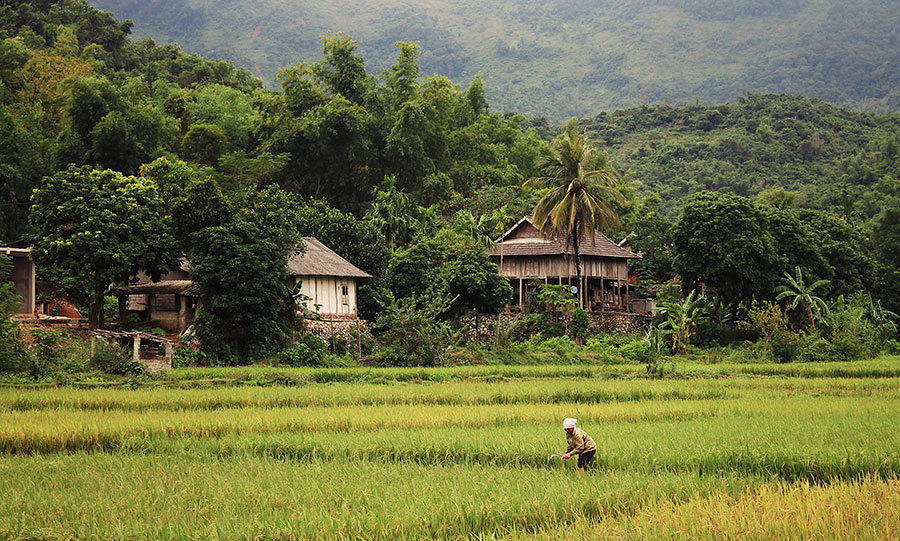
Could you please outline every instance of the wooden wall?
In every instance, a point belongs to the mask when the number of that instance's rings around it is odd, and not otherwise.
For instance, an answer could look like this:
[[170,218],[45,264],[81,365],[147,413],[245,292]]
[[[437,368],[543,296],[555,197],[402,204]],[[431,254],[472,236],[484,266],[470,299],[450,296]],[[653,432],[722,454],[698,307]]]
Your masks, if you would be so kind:
[[18,253],[14,252],[10,254],[13,262],[9,278],[14,284],[14,288],[15,294],[19,297],[14,304],[14,309],[17,314],[25,314],[30,315],[34,312],[35,304],[35,289],[36,285],[35,274],[35,267],[28,254]]
[[[535,278],[576,276],[576,265],[573,257],[568,260],[561,256],[504,256],[500,274],[508,278]],[[603,258],[593,256],[582,257],[582,276],[589,278],[599,278],[619,280],[627,280],[627,259]],[[491,260],[499,265],[500,256],[492,256]]]
[[[357,307],[357,288],[355,279],[348,277],[318,276],[295,276],[294,286],[298,281],[302,283],[300,291],[312,299],[306,303],[310,310],[316,310],[315,305],[320,305],[318,313],[325,315],[331,314],[336,315],[353,315]],[[347,290],[347,295],[343,295],[344,286]]]

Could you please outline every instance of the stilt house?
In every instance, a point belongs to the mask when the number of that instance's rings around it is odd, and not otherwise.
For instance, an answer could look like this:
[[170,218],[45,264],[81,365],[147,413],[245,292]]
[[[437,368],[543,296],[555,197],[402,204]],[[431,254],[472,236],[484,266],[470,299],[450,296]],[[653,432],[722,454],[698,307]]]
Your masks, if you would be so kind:
[[524,311],[527,293],[534,280],[551,284],[568,284],[579,299],[579,305],[590,311],[627,311],[631,300],[627,264],[628,260],[640,258],[629,249],[619,246],[598,232],[593,240],[589,237],[583,238],[579,245],[582,273],[582,284],[578,284],[575,258],[571,240],[567,240],[545,237],[535,226],[530,217],[525,216],[496,241],[496,247],[489,252],[492,261],[499,265],[501,274],[510,280],[515,292],[511,303],[508,307],[508,311]]

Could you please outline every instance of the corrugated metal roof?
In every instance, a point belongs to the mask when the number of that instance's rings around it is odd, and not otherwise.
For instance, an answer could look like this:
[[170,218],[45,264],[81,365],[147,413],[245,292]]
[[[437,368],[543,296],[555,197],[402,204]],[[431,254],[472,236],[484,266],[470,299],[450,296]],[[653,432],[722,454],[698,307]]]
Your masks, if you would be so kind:
[[304,237],[303,241],[306,246],[306,252],[302,254],[296,254],[289,259],[287,266],[288,273],[292,275],[307,276],[326,276],[371,278],[372,276],[353,265],[319,241],[313,237]]
[[[530,217],[526,216],[503,235],[498,241],[495,248],[489,251],[490,256],[500,256],[502,244],[502,256],[558,255],[575,254],[569,242],[564,242],[560,239],[543,237],[507,239],[514,231],[522,227],[530,227],[536,230]],[[579,244],[579,253],[583,256],[593,256],[615,258],[636,259],[640,257],[630,250],[617,245],[604,235],[597,233],[593,240],[589,237],[582,238]]]

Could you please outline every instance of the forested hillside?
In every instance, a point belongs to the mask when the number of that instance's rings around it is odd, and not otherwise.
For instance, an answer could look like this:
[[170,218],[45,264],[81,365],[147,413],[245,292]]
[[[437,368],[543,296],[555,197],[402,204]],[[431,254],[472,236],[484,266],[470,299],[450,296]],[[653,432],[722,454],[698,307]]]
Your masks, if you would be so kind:
[[[285,284],[287,254],[303,249],[297,238],[313,235],[375,278],[360,286],[358,314],[369,319],[380,342],[379,363],[442,363],[460,314],[500,312],[514,292],[485,249],[516,219],[589,179],[603,177],[606,223],[597,226],[617,241],[629,234],[631,246],[644,255],[631,266],[643,279],[670,284],[678,276],[690,305],[703,284],[705,301],[719,311],[710,340],[733,341],[738,306],[777,300],[787,275],[799,286],[817,287],[850,322],[853,310],[900,310],[900,115],[858,112],[797,94],[745,94],[735,102],[716,105],[647,105],[570,121],[564,129],[542,117],[498,112],[488,100],[482,75],[460,81],[422,73],[423,53],[415,43],[398,42],[387,70],[373,69],[351,36],[326,32],[310,62],[284,65],[276,90],[231,63],[183,53],[177,46],[130,38],[131,25],[78,0],[0,3],[0,245],[30,246],[41,277],[54,282],[102,326],[110,284],[124,284],[141,269],[156,277],[187,257],[204,306],[194,323],[205,354],[220,363],[241,363],[278,354],[295,336],[297,296]],[[403,329],[418,329],[413,341]]]
[[798,95],[768,95],[750,94],[732,103],[709,106],[645,106],[601,114],[581,125],[607,148],[617,168],[649,190],[660,194],[663,207],[670,217],[675,217],[685,196],[702,190],[721,191],[749,197],[778,190],[793,192],[792,205],[829,210],[852,221],[868,221],[884,209],[900,203],[900,114],[885,115],[857,112]]
[[186,51],[212,58],[228,58],[272,85],[278,68],[316,58],[321,47],[319,36],[332,29],[356,37],[371,72],[390,65],[395,57],[394,41],[421,42],[423,74],[443,74],[454,80],[469,80],[479,71],[485,74],[487,96],[497,109],[536,113],[560,121],[571,116],[592,116],[603,110],[657,103],[687,103],[699,98],[708,103],[730,102],[746,92],[799,93],[850,106],[885,111],[900,108],[900,27],[895,0],[606,0],[587,2],[552,0],[415,0],[408,2],[374,0],[318,2],[306,0],[91,0],[94,5],[135,21],[135,36],[180,44]]

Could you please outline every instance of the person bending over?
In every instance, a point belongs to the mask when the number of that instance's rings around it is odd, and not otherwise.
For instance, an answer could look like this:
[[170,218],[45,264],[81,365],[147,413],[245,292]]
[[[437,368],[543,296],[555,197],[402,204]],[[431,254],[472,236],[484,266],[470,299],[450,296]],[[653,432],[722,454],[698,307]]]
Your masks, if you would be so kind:
[[576,427],[577,420],[573,418],[566,418],[563,423],[564,429],[566,433],[567,446],[567,452],[562,456],[562,460],[567,460],[573,456],[578,455],[578,460],[577,467],[578,471],[584,473],[588,465],[592,460],[595,454],[597,448],[593,439],[583,430]]

